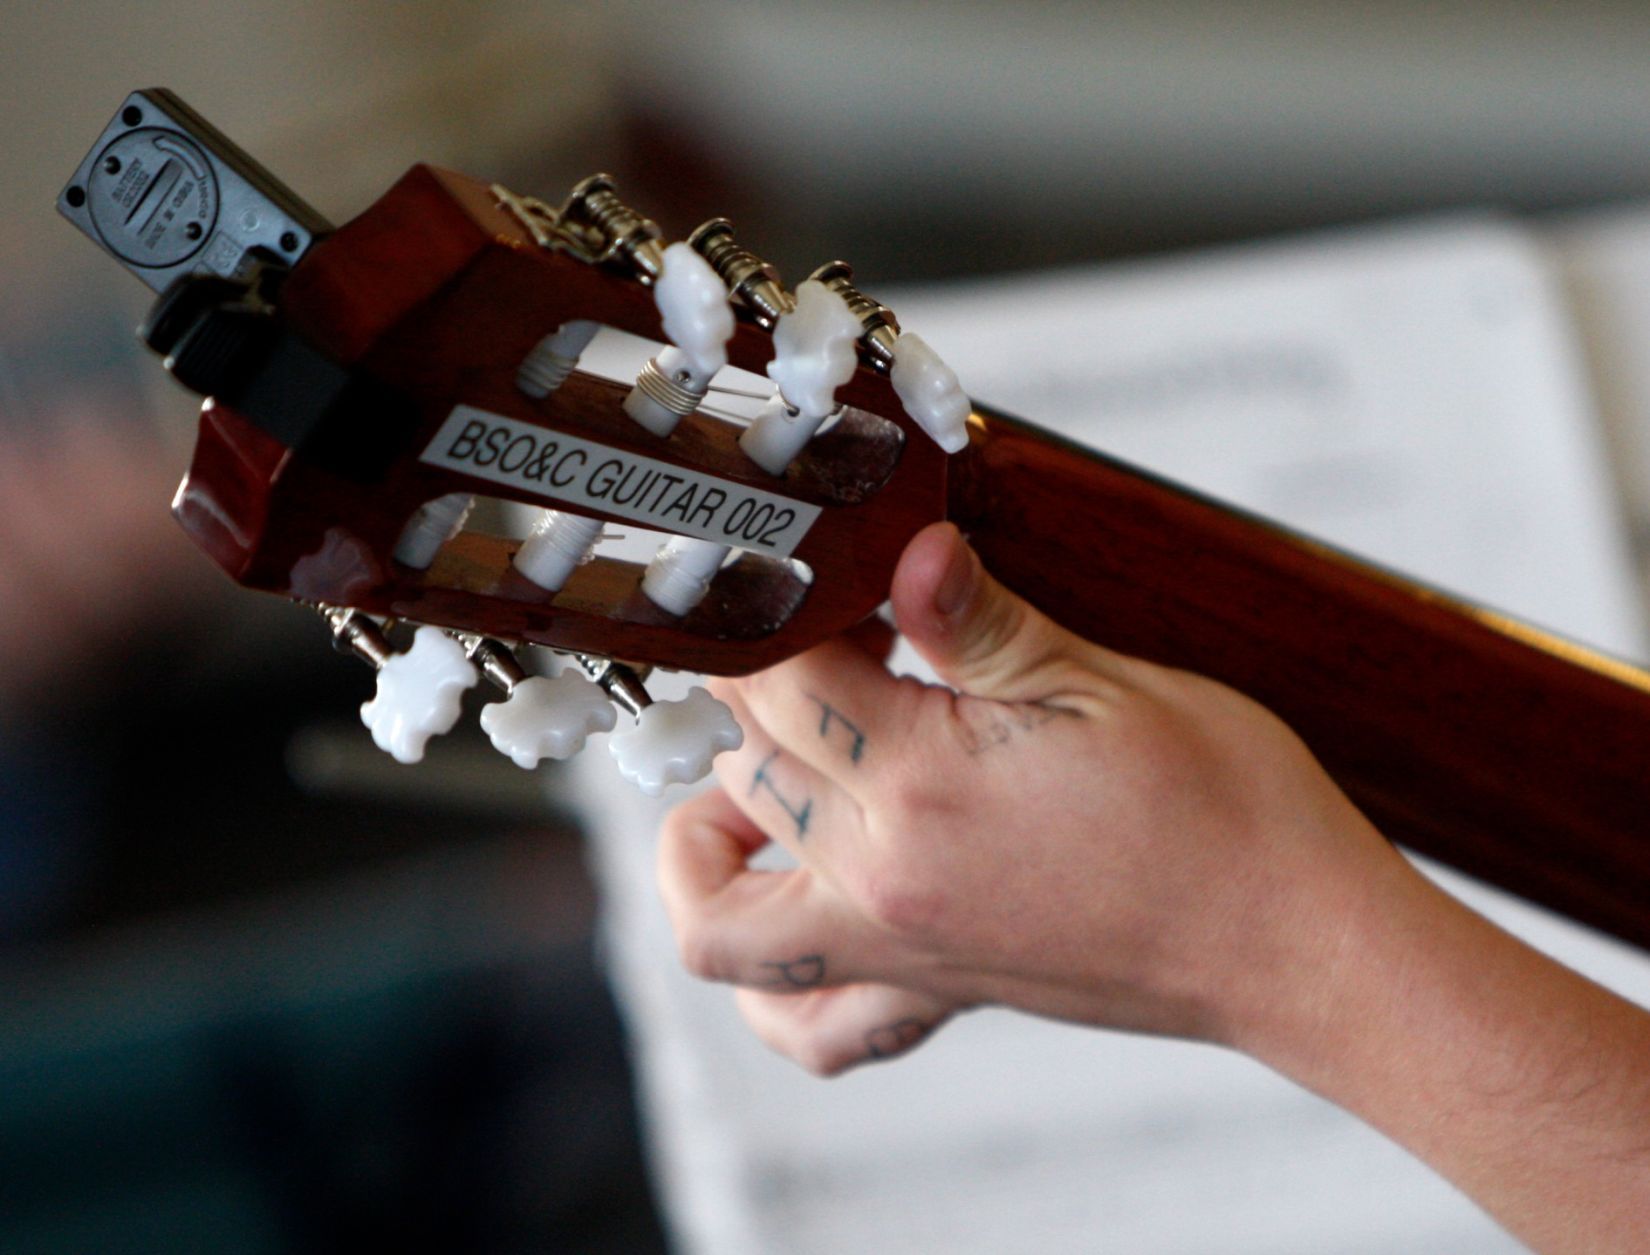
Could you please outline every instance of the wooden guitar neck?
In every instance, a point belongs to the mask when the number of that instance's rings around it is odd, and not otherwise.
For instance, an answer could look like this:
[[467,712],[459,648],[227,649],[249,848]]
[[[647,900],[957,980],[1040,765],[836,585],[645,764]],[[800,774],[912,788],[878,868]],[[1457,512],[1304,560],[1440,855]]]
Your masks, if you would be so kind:
[[1117,650],[1220,679],[1265,704],[1299,733],[1345,790],[1389,838],[1642,947],[1650,941],[1650,674],[1422,586],[994,412],[978,410],[970,449],[953,462],[949,509],[995,577],[1074,631]]

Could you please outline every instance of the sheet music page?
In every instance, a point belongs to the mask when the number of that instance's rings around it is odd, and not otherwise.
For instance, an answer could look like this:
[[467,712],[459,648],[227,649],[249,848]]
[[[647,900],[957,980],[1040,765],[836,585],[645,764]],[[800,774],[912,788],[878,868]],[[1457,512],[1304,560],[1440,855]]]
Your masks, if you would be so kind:
[[[893,293],[867,285],[956,367],[974,396],[1383,562],[1620,653],[1641,654],[1646,634],[1589,396],[1563,302],[1541,251],[1525,231],[1493,218],[1469,218],[1377,228],[1162,261]],[[1458,1193],[1377,1134],[1249,1061],[1209,1047],[1076,1029],[994,1010],[967,1015],[909,1058],[822,1084],[771,1055],[744,1032],[726,992],[682,977],[655,897],[651,837],[664,806],[617,788],[608,765],[586,755],[574,772],[591,822],[594,862],[605,893],[611,963],[633,1031],[663,1189],[685,1250],[709,1252],[1171,1252],[1518,1251]],[[1639,954],[1451,877],[1451,883],[1527,937],[1638,999],[1650,1001],[1650,966]]]
[[1529,233],[1495,218],[1469,218],[1330,233],[1288,245],[1265,245],[1037,280],[1016,278],[891,300],[903,319],[958,367],[971,394],[1081,441],[1415,575],[1618,653],[1643,655],[1644,613],[1625,573],[1628,556],[1590,394],[1560,290]]

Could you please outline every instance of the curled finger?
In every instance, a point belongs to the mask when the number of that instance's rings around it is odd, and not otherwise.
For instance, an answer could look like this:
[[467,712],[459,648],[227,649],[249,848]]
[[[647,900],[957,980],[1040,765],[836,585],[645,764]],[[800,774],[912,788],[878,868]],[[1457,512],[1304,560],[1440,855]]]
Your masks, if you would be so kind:
[[668,817],[660,837],[659,870],[661,893],[687,969],[700,978],[793,994],[864,980],[896,961],[888,940],[867,927],[831,886],[805,867],[779,871],[753,869],[749,861],[767,841],[760,827],[724,793],[714,791],[689,800]]
[[767,1045],[818,1076],[833,1076],[858,1065],[900,1057],[928,1039],[954,1012],[954,1006],[935,997],[890,985],[865,983],[789,997],[743,988],[737,995],[739,1009],[751,1028]]

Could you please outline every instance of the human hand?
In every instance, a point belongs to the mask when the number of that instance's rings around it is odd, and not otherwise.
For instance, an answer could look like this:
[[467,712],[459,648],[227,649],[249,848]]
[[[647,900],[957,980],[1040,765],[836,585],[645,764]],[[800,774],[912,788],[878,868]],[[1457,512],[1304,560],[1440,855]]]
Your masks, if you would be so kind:
[[[934,525],[915,538],[901,560],[890,592],[899,629],[953,689],[892,677],[866,638],[833,642],[753,677],[712,683],[746,729],[744,748],[717,759],[721,789],[684,803],[666,820],[660,880],[687,966],[699,976],[740,985],[740,1009],[766,1042],[822,1074],[908,1049],[959,1008],[991,1002],[1079,1022],[1245,1045],[1284,1022],[1299,1032],[1331,1000],[1344,923],[1385,887],[1415,874],[1335,787],[1298,739],[1267,711],[1219,683],[1118,655],[1066,632],[992,580],[950,525]],[[796,856],[796,870],[752,870],[748,860],[772,839]]]

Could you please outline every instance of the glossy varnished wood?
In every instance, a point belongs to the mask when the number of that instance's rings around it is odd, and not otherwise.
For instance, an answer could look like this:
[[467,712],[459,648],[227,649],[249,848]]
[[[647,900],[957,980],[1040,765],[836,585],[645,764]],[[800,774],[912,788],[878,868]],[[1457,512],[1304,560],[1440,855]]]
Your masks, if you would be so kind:
[[980,414],[971,445],[954,468],[951,509],[995,575],[1076,632],[1119,650],[1222,679],[1270,707],[1298,731],[1347,791],[1389,836],[1429,855],[1640,945],[1650,945],[1650,675],[1460,602],[997,414]]
[[[533,401],[514,387],[515,372],[536,342],[565,321],[585,318],[653,339],[663,338],[652,293],[635,278],[539,247],[485,184],[448,172],[417,166],[368,211],[312,250],[282,288],[280,314],[290,327],[334,360],[390,385],[413,403],[387,471],[371,481],[351,480],[290,454],[236,413],[210,404],[203,414],[194,463],[174,507],[185,528],[238,582],[286,595],[563,648],[726,675],[758,670],[842,631],[880,604],[904,541],[944,510],[945,458],[907,419],[886,380],[865,366],[837,394],[851,412],[776,480],[738,451],[734,426],[697,414],[662,441],[621,414],[625,386],[577,374],[547,400]],[[556,596],[534,589],[510,569],[514,544],[500,538],[468,537],[423,573],[393,563],[395,539],[420,504],[450,492],[471,492],[544,506],[555,504],[506,486],[422,463],[418,456],[455,405],[463,403],[528,424],[826,507],[792,555],[812,573],[811,585],[780,561],[744,558],[719,574],[705,603],[685,620],[673,621],[636,595],[640,566],[599,560]],[[746,320],[728,345],[731,364],[760,373],[773,354],[769,334]],[[580,504],[576,509],[624,528],[636,525]]]

